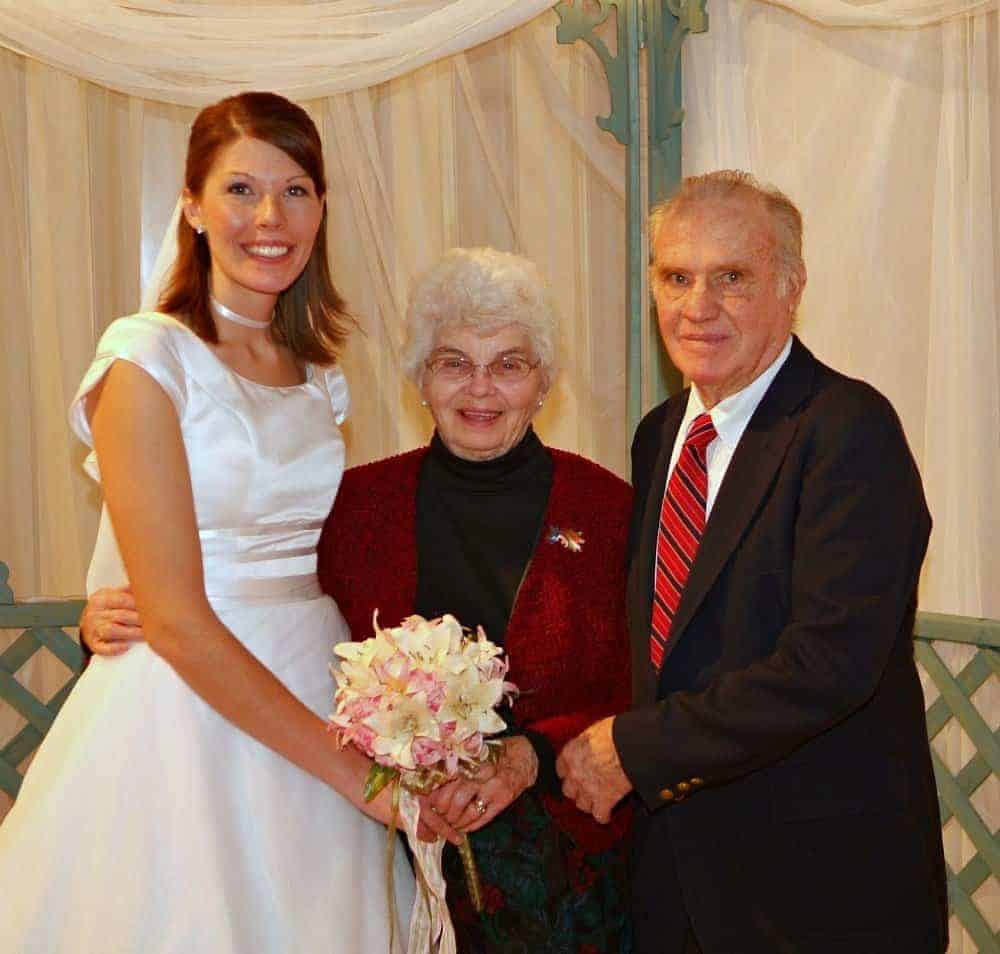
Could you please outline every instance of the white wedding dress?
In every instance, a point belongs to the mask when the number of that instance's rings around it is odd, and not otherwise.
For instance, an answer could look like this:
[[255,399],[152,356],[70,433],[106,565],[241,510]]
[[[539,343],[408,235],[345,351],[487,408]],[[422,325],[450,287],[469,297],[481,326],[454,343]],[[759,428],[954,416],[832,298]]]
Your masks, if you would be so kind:
[[[78,682],[26,775],[19,797],[0,829],[0,953],[13,954],[379,954],[389,951],[390,915],[386,890],[386,831],[338,794],[232,726],[194,694],[164,661],[142,643],[118,658],[95,658]],[[335,603],[318,591],[315,544],[344,470],[344,447],[338,426],[347,410],[347,386],[340,371],[310,368],[304,385],[272,388],[239,377],[187,328],[165,315],[147,313],[118,320],[107,330],[70,411],[73,430],[92,443],[81,401],[118,358],[137,364],[157,380],[177,409],[191,473],[208,597],[221,620],[308,708],[325,717],[332,710],[331,646],[350,637]],[[103,518],[88,581],[89,590],[126,581],[110,524]],[[395,950],[404,951],[414,888],[403,850],[395,851]],[[92,454],[87,472],[100,479]]]

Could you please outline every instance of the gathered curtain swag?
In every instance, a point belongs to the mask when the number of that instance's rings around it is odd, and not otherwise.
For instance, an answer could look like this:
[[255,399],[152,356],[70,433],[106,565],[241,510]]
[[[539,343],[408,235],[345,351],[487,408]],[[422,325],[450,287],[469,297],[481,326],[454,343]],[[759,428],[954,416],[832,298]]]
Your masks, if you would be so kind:
[[[556,0],[397,0],[380,4],[365,0],[272,3],[262,6],[237,2],[200,3],[189,0],[74,0],[0,0],[0,46],[108,88],[147,99],[182,105],[201,106],[242,89],[272,89],[299,100],[324,97],[385,82],[439,58],[452,55],[513,30],[554,5]],[[821,24],[842,27],[915,27],[996,9],[998,0],[773,0],[777,4]]]

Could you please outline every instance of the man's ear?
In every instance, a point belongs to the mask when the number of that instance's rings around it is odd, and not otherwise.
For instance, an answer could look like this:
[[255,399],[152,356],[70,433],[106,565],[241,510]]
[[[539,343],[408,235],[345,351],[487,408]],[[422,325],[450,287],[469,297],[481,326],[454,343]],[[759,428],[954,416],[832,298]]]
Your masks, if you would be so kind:
[[792,269],[788,278],[788,288],[786,296],[788,300],[790,313],[794,316],[798,309],[799,304],[807,282],[807,271],[804,263],[800,263]]

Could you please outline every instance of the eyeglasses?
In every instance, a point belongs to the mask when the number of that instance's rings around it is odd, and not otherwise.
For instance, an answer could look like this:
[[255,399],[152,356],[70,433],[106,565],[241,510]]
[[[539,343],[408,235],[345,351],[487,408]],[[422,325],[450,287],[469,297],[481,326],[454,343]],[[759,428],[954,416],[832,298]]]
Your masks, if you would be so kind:
[[478,364],[461,354],[442,354],[427,360],[425,366],[435,378],[449,382],[465,381],[472,378],[477,368],[482,368],[495,383],[514,383],[524,380],[540,365],[540,361],[532,362],[518,354],[503,354],[486,364]]

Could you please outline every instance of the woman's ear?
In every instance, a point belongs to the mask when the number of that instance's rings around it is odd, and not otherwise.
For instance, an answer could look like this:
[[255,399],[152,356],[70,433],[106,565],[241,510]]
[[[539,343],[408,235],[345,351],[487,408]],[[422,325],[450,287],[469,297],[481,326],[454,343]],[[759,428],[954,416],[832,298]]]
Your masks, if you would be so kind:
[[185,187],[182,193],[182,209],[185,220],[196,233],[201,234],[205,231],[201,221],[201,216],[200,203],[194,195]]

